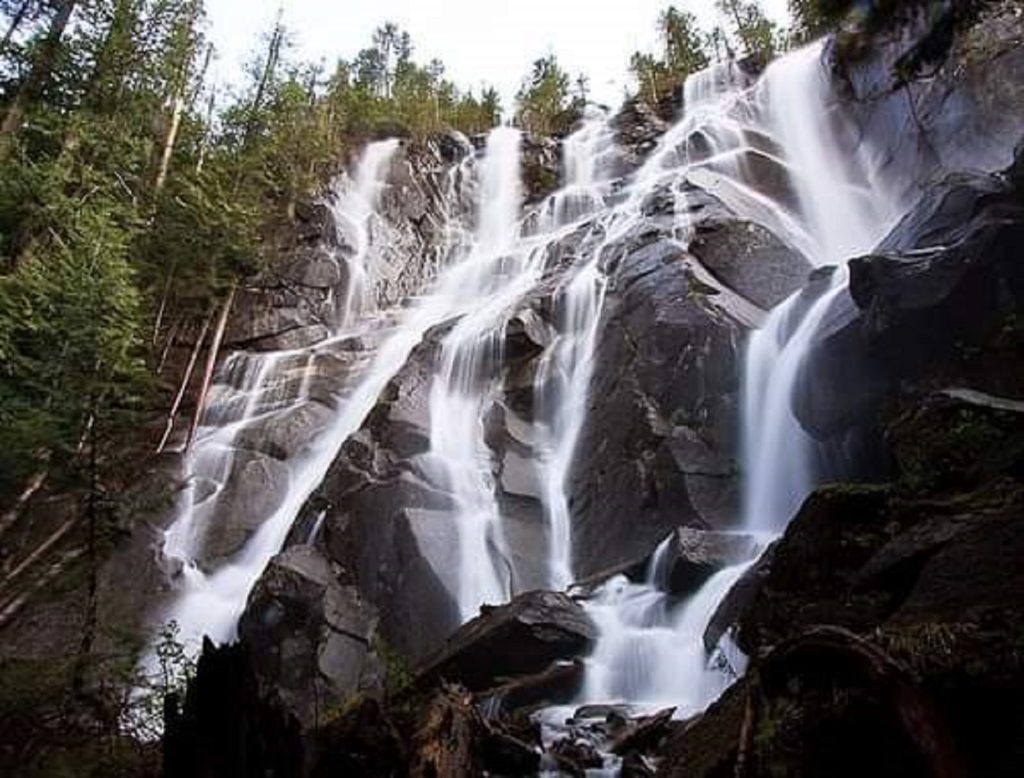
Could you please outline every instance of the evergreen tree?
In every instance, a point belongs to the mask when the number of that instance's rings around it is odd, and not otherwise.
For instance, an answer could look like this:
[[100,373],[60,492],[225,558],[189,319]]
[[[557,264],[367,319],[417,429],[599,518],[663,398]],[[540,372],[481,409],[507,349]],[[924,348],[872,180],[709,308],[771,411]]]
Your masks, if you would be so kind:
[[630,59],[630,69],[639,86],[639,97],[652,106],[660,106],[678,92],[688,76],[707,67],[710,61],[708,36],[701,30],[694,15],[671,6],[659,17],[658,26],[662,48],[661,58],[649,53],[635,52]]
[[756,58],[765,64],[775,57],[777,53],[785,48],[782,32],[776,23],[768,18],[758,0],[717,0],[717,8],[724,17],[732,32],[741,47],[743,54]]
[[535,60],[530,75],[522,84],[516,96],[516,121],[524,130],[537,135],[557,135],[566,133],[575,122],[582,107],[580,99],[572,95],[570,77],[559,65],[554,54]]

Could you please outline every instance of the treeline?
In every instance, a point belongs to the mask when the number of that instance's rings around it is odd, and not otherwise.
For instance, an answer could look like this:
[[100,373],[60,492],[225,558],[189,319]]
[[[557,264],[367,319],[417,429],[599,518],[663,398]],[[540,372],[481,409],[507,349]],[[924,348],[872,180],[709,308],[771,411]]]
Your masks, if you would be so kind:
[[40,472],[78,475],[82,460],[96,463],[96,449],[149,401],[175,328],[197,330],[220,312],[239,279],[259,268],[263,234],[289,218],[297,202],[317,189],[351,150],[371,136],[390,134],[419,138],[444,128],[480,133],[498,123],[501,111],[497,91],[463,92],[446,79],[442,62],[416,63],[410,37],[392,24],[383,25],[358,55],[331,68],[294,61],[289,32],[280,21],[258,42],[243,83],[226,90],[209,81],[211,59],[216,55],[208,41],[203,0],[0,0],[0,13],[6,24],[0,46],[0,509]]
[[715,0],[719,21],[711,30],[703,30],[694,14],[671,6],[658,17],[660,49],[657,53],[635,51],[630,60],[630,70],[637,83],[637,98],[657,109],[670,104],[689,75],[704,69],[712,62],[741,57],[751,57],[762,66],[793,46],[801,45],[836,28],[850,15],[872,13],[879,2],[875,0],[788,0],[792,26],[784,28],[767,16],[759,0]]

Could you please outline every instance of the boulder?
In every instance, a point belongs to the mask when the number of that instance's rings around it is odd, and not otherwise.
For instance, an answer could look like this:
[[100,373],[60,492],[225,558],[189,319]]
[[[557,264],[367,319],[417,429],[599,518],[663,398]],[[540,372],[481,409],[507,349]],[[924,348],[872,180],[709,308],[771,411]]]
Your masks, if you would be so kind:
[[655,237],[636,234],[609,256],[610,283],[604,307],[585,419],[567,485],[572,515],[576,576],[582,579],[627,560],[643,557],[666,535],[679,526],[726,526],[738,516],[736,497],[740,345],[745,331],[759,320],[759,311],[719,282],[673,240],[658,239],[656,218],[651,225]]
[[[211,492],[207,498],[198,500],[194,508],[196,562],[206,570],[214,569],[239,552],[263,524],[284,501],[290,484],[290,477],[286,466],[277,459],[254,451],[239,450],[231,454],[230,469],[222,489]],[[197,484],[196,489],[202,491],[204,484]]]
[[1017,259],[1017,248],[1024,239],[1024,211],[1019,192],[998,177],[973,175],[948,178],[933,187],[910,214],[898,224],[873,255],[850,261],[849,294],[837,297],[809,351],[795,389],[794,411],[807,430],[821,440],[840,439],[865,427],[902,381],[914,381],[926,375],[945,374],[945,380],[965,381],[975,389],[1012,397],[1019,393],[1020,375],[1013,365],[994,359],[970,359],[971,348],[995,356],[1007,325],[1024,307],[1024,274]]
[[288,711],[307,729],[316,727],[328,710],[343,703],[356,692],[382,689],[384,675],[372,651],[378,618],[376,609],[362,598],[355,587],[340,585],[327,559],[310,545],[293,546],[272,559],[249,598],[245,612],[239,624],[239,636],[246,643],[254,672],[266,688],[273,689]]
[[750,536],[741,534],[709,531],[686,527],[682,527],[673,532],[669,539],[669,545],[657,559],[655,572],[659,587],[677,596],[688,596],[698,591],[705,581],[722,569],[751,559],[757,550],[757,542]]
[[596,627],[580,605],[562,593],[536,591],[520,595],[506,605],[486,608],[481,615],[462,626],[448,639],[442,649],[419,669],[417,684],[422,685],[436,684],[441,679],[462,685],[471,690],[481,690],[501,686],[507,679],[544,672],[555,662],[572,660],[587,654],[597,636]]

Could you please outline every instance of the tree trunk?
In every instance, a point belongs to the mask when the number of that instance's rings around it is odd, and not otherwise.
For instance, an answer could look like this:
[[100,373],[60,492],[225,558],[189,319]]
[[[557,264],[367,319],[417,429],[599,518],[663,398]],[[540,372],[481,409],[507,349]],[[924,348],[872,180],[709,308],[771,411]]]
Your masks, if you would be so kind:
[[171,434],[176,417],[190,381],[200,352],[208,331],[212,317],[212,312],[204,319],[203,325],[189,359],[176,395],[169,412],[164,432],[155,453],[161,453],[164,449]]
[[0,127],[0,160],[9,152],[11,139],[22,127],[28,108],[37,97],[50,76],[58,54],[63,36],[78,0],[64,0],[52,19],[45,39],[27,77],[21,86],[9,107]]
[[235,293],[235,288],[233,284],[223,305],[211,345],[208,353],[202,382],[193,415],[185,448],[186,452],[190,448],[197,431],[216,364],[221,344]]
[[257,114],[263,103],[266,91],[275,72],[279,60],[281,47],[283,43],[284,29],[279,15],[278,20],[269,43],[267,57],[253,101],[249,109],[243,140],[243,145],[248,145],[252,135],[255,131]]
[[159,194],[165,186],[175,145],[179,131],[184,107],[184,98],[179,94],[173,99],[170,119],[163,143],[161,157],[154,187],[155,193]]

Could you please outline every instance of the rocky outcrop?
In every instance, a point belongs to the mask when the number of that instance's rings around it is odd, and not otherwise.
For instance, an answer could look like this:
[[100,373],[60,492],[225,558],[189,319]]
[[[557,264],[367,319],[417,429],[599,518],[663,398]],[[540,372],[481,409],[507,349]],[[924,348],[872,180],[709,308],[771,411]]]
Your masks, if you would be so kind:
[[1024,307],[1024,276],[1016,256],[1024,234],[1024,209],[1020,185],[1003,176],[957,175],[934,185],[872,255],[850,262],[850,294],[838,297],[808,356],[798,386],[793,408],[804,426],[820,440],[840,440],[862,431],[878,436],[871,421],[901,382],[918,381],[934,387],[938,381],[1002,395],[1018,393],[1021,383],[1016,358],[1008,364],[998,357],[1015,341],[1014,322]]
[[[711,645],[729,622],[736,625],[733,637],[753,661],[746,678],[667,748],[664,775],[712,775],[744,756],[756,764],[800,765],[814,774],[851,775],[871,764],[884,764],[909,775],[932,775],[937,764],[952,775],[1011,775],[1019,760],[1024,711],[1020,703],[1022,671],[1013,625],[1020,619],[1024,579],[1017,561],[1024,550],[1024,403],[952,389],[922,397],[911,390],[902,395],[887,424],[895,464],[892,483],[878,486],[832,486],[812,494],[784,535],[723,602],[704,641]],[[870,759],[856,752],[868,736],[877,749]]]
[[248,647],[251,666],[267,693],[276,696],[305,729],[316,727],[329,711],[344,703],[352,695],[381,689],[384,681],[382,669],[374,651],[377,610],[362,599],[356,587],[340,585],[330,563],[311,546],[295,546],[274,558],[251,595],[239,627],[239,636]]
[[725,254],[711,247],[711,232],[733,229],[748,236],[751,265],[769,267],[775,284],[759,284],[761,301],[775,303],[802,284],[811,269],[804,257],[758,226],[737,219],[713,196],[693,186],[684,191],[696,234],[706,238],[686,251],[672,239],[671,201],[652,200],[647,206],[649,219],[606,259],[609,281],[586,417],[568,487],[573,518],[576,575],[582,579],[625,560],[640,558],[679,525],[722,528],[737,521],[737,457],[740,350],[745,332],[760,322],[762,310],[721,280],[730,276]]
[[750,536],[737,533],[711,532],[683,526],[672,533],[668,540],[668,545],[657,559],[654,574],[658,580],[659,588],[677,596],[688,596],[694,594],[713,575],[723,569],[752,559],[757,549],[757,542]]
[[949,37],[950,49],[933,53],[937,60],[908,70],[907,64],[936,25],[935,13],[972,3],[919,4],[920,9],[910,12],[911,23],[887,25],[876,32],[858,53],[845,52],[831,43],[828,54],[837,83],[845,85],[844,103],[855,123],[857,137],[869,139],[880,178],[891,186],[902,189],[894,199],[909,204],[934,180],[959,171],[996,172],[1012,163],[1014,147],[1024,136],[1024,47],[1019,46],[1024,26],[1018,7],[1012,2],[973,3],[982,10],[977,22]]
[[435,487],[424,469],[423,455],[429,451],[428,401],[433,362],[444,327],[430,332],[385,390],[360,430],[346,441],[313,499],[316,512],[324,512],[322,544],[326,554],[340,569],[343,582],[358,586],[364,598],[378,606],[381,615],[380,630],[385,642],[402,655],[416,660],[434,648],[459,624],[458,610],[442,574],[457,570],[457,529],[450,520],[451,495]]
[[462,626],[450,637],[437,655],[428,660],[418,673],[418,684],[434,685],[440,680],[459,684],[471,690],[484,690],[500,686],[505,679],[543,672],[556,662],[566,662],[587,654],[597,636],[596,628],[581,606],[564,594],[538,591],[520,595],[506,605],[488,608],[478,617]]
[[[323,201],[298,206],[293,222],[272,232],[266,249],[265,269],[238,290],[225,340],[228,347],[262,351],[305,348],[325,340],[337,325],[336,300],[344,299],[349,282],[347,260],[355,250],[349,226],[332,210],[332,194],[327,192]],[[453,208],[460,212],[469,205],[447,189],[458,176],[450,171],[473,149],[463,137],[437,136],[422,144],[403,144],[392,159],[377,212],[367,225],[371,240],[370,256],[366,257],[368,295],[378,309],[391,307],[422,290],[445,260],[446,243],[445,226]]]

